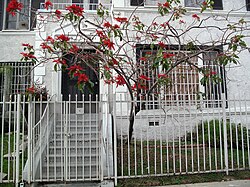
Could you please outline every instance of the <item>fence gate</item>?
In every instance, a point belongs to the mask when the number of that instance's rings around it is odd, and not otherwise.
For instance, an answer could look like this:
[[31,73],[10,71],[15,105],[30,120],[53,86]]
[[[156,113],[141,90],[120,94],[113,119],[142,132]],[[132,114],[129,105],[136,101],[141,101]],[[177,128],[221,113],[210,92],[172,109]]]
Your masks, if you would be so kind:
[[33,162],[32,160],[34,181],[82,181],[101,180],[101,166],[100,162],[101,158],[100,133],[100,121],[99,117],[96,113],[98,110],[98,105],[97,101],[91,101],[93,100],[86,101],[82,100],[80,101],[74,100],[76,101],[51,101],[47,103],[47,105],[37,102],[34,107],[37,115],[41,114],[40,119],[32,129],[33,145]]

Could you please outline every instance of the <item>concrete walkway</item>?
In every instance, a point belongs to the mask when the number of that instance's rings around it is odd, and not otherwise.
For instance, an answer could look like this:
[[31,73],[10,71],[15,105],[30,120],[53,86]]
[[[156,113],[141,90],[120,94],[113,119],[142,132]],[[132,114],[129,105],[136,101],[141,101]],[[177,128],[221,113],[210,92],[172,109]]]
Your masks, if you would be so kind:
[[[203,183],[188,184],[176,185],[168,185],[164,187],[250,187],[250,180],[236,180],[234,181],[217,182]],[[161,187],[163,187],[162,185]]]

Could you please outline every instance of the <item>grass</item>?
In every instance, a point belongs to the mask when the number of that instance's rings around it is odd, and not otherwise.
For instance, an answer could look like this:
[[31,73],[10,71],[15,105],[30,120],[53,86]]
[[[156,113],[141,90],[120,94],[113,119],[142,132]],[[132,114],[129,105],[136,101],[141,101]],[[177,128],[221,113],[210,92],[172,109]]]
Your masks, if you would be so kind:
[[[134,142],[129,145],[118,141],[118,148],[117,152],[118,156],[118,176],[143,175],[168,174],[182,174],[203,171],[224,170],[225,167],[224,162],[224,151],[223,147],[212,147],[205,144],[198,144],[200,145],[193,144],[192,146],[187,142],[186,146],[183,142],[168,142],[152,141]],[[237,169],[249,167],[249,162],[247,152],[247,150],[238,149],[238,151],[235,149],[228,149],[229,169]],[[244,153],[245,159],[242,158]]]
[[[16,162],[12,157],[11,157],[7,158],[3,158],[3,163],[0,165],[3,169],[3,173],[5,173],[8,175],[2,180],[9,181],[10,181],[14,179]],[[14,151],[15,142],[15,138],[13,133],[8,134],[0,135],[0,142],[4,141],[3,142],[3,154],[1,151],[2,150],[0,146],[0,149],[1,155],[3,155],[11,153]],[[20,178],[22,175],[22,166],[24,167],[25,164],[27,159],[27,151],[23,151],[25,152],[22,154],[20,154],[20,170],[19,168],[20,174]],[[13,184],[9,183],[10,184],[4,183],[2,184],[0,184],[0,187],[3,186],[13,186]],[[20,143],[22,140],[23,135],[20,135]],[[23,158],[23,163],[22,160],[22,156]]]
[[237,180],[244,179],[249,179],[250,177],[250,171],[233,171],[235,172],[230,172],[228,176],[223,172],[219,173],[198,174],[190,175],[167,176],[163,177],[146,177],[142,178],[126,179],[122,179],[118,180],[118,187],[127,187],[152,186],[173,185],[181,184],[196,183],[210,182],[221,181]]

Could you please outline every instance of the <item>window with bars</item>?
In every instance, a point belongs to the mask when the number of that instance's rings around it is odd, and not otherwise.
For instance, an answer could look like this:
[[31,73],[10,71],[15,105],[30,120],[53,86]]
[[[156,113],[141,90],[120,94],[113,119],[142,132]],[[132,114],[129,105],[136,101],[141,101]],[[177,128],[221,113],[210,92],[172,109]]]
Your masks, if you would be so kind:
[[9,95],[20,93],[25,93],[26,89],[26,88],[30,87],[31,83],[31,73],[33,65],[31,62],[6,62],[4,63],[0,63],[0,100],[2,100],[3,96],[4,95],[8,96]]
[[[189,59],[190,62],[182,63],[174,68],[167,74],[168,80],[168,84],[162,85],[155,88],[152,92],[154,96],[159,95],[164,101],[164,105],[179,105],[185,103],[196,105],[198,100],[202,97],[204,101],[206,107],[221,107],[221,94],[225,92],[225,73],[224,68],[217,64],[215,60],[217,56],[218,52],[216,51],[211,51]],[[143,74],[150,78],[150,81],[145,81],[146,87],[149,88],[157,81],[157,77],[159,73],[164,75],[161,65],[159,68],[152,70],[152,63],[149,59],[148,61],[139,61],[138,72],[139,74]],[[215,72],[221,81],[218,84],[210,80],[204,85],[200,83],[202,76],[196,67],[189,65],[193,64],[196,66],[204,68],[210,72]],[[140,51],[140,57],[144,57],[148,53],[152,53],[152,50],[144,49]],[[182,51],[182,53],[178,53],[178,59],[182,55],[189,53],[189,51]],[[139,92],[143,95],[147,93],[147,90],[142,90]],[[177,55],[176,51],[167,51],[170,53]],[[156,99],[149,96],[148,100]],[[173,63],[175,60],[175,55],[173,58]]]
[[[188,7],[200,7],[204,0],[185,0],[185,6]],[[222,0],[213,0],[214,2],[213,9],[218,10],[223,10],[223,5]]]

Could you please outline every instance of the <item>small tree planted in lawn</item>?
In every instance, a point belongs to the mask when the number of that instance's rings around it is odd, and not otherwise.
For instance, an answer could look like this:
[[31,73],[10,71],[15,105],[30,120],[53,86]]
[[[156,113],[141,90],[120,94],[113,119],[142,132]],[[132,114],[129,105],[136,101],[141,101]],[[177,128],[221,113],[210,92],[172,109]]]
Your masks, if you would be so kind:
[[[230,11],[225,17],[212,15],[213,0],[205,0],[200,6],[200,14],[194,14],[190,12],[182,6],[179,0],[168,0],[164,3],[158,3],[158,13],[152,14],[154,17],[149,17],[147,21],[142,21],[142,17],[138,12],[138,6],[133,10],[130,15],[126,17],[120,16],[119,12],[111,11],[100,4],[95,16],[90,17],[85,13],[83,8],[74,4],[66,7],[66,11],[56,10],[52,9],[53,4],[48,0],[44,3],[44,8],[48,10],[46,13],[37,12],[37,29],[43,29],[47,22],[58,23],[63,34],[54,37],[47,36],[40,45],[43,56],[36,56],[33,46],[24,43],[24,50],[21,54],[24,61],[32,61],[36,64],[49,62],[54,64],[54,70],[69,71],[69,76],[78,80],[76,85],[80,90],[93,88],[92,77],[88,77],[83,67],[83,64],[93,70],[99,78],[107,84],[115,84],[116,87],[125,86],[130,94],[131,101],[139,99],[143,96],[158,93],[161,88],[171,85],[174,81],[169,75],[175,68],[183,64],[187,64],[192,68],[196,69],[201,76],[201,84],[205,85],[209,81],[219,82],[220,78],[212,69],[199,66],[191,60],[192,58],[213,50],[222,49],[218,54],[214,60],[218,65],[223,67],[231,63],[237,64],[239,59],[239,53],[248,48],[245,42],[245,33],[249,28],[249,23],[243,19],[234,20],[230,18]],[[129,140],[132,136],[135,116],[141,109],[135,102],[131,102],[129,122]],[[16,0],[11,0],[8,5],[7,11],[14,16],[22,9],[23,5]],[[71,24],[76,37],[75,38],[64,30],[65,24]],[[80,50],[81,46],[87,46],[95,50],[95,54]],[[70,65],[66,63],[65,57],[69,54],[74,57]],[[139,46],[147,46],[147,52],[140,54],[138,52]],[[94,29],[86,33],[83,27],[87,24],[91,25]],[[155,77],[150,76],[148,71],[153,72]]]

